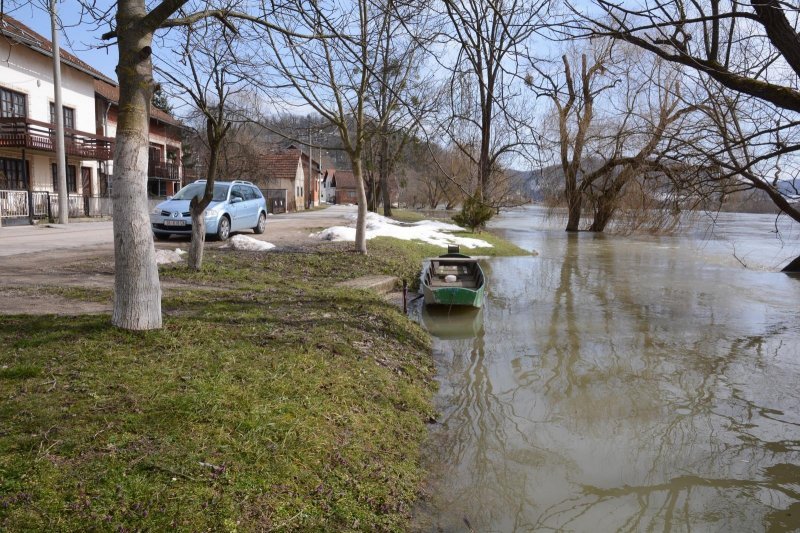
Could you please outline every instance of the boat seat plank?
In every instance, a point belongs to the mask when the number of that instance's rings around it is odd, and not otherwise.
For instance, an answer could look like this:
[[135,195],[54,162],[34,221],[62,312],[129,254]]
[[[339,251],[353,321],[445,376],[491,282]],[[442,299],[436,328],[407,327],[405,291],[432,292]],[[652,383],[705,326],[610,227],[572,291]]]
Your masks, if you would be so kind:
[[441,280],[433,280],[430,285],[431,287],[438,288],[446,287],[469,288],[476,288],[477,284],[473,278],[472,280],[459,280],[452,282],[448,282]]

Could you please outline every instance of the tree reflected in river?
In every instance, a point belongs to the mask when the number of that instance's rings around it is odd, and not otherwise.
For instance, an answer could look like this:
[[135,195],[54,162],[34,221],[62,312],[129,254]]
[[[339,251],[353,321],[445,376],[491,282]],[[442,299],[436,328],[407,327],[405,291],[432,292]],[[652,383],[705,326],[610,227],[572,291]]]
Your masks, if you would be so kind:
[[466,523],[478,531],[551,530],[598,531],[637,530],[791,530],[798,527],[800,440],[800,326],[797,322],[800,282],[779,274],[730,269],[676,238],[627,239],[516,230],[513,238],[540,251],[539,257],[492,259],[482,333],[476,338],[435,342],[434,354],[440,373],[440,423],[433,429],[430,442],[431,497],[419,515],[418,529],[464,530]]

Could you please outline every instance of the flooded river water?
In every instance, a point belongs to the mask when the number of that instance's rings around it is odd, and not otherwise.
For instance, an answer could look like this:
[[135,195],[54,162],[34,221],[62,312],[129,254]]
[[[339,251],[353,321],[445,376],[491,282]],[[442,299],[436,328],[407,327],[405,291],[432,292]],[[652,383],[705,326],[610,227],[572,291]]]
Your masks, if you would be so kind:
[[435,335],[434,356],[439,373],[438,416],[428,444],[429,496],[416,514],[417,529],[428,531],[785,531],[800,528],[800,279],[775,272],[800,252],[797,230],[784,231],[780,240],[775,233],[774,217],[755,215],[722,215],[713,229],[702,222],[682,235],[666,237],[622,237],[564,233],[563,226],[546,221],[541,210],[531,208],[503,215],[493,226],[518,245],[538,252],[538,256],[490,259],[483,263],[488,280],[486,305],[480,314],[424,316]]

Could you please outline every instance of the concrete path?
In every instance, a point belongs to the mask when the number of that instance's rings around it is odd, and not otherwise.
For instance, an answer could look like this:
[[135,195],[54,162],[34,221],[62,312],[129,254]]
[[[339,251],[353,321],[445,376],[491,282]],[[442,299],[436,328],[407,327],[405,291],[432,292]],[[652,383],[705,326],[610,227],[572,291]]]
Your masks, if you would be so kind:
[[[0,227],[0,257],[4,257],[55,250],[78,249],[88,249],[113,251],[113,223],[108,220],[98,222],[74,222],[63,226],[55,224]],[[342,225],[349,222],[347,216],[356,213],[356,206],[331,206],[325,209],[269,216],[266,232],[262,235],[255,235],[250,232],[242,232],[243,234],[279,245],[307,244],[312,241],[308,236],[312,231],[335,225]],[[170,241],[157,243],[158,248],[175,248],[188,246],[188,238],[173,237]]]

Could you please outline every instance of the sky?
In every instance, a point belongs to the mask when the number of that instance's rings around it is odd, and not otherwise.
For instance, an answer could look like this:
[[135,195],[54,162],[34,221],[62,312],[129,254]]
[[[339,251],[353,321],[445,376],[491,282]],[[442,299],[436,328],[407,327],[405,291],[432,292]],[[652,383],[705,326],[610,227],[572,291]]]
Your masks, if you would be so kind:
[[[118,58],[116,46],[111,46],[107,48],[99,48],[102,44],[99,37],[107,28],[98,29],[95,24],[81,23],[78,1],[73,0],[67,0],[58,2],[58,13],[64,27],[59,33],[59,43],[62,48],[69,51],[99,71],[112,79],[116,80],[115,69]],[[44,9],[42,0],[34,0],[15,8],[11,7],[6,2],[6,11],[10,15],[50,40],[51,36],[51,27],[49,13]],[[107,4],[106,0],[100,0],[97,4]]]

